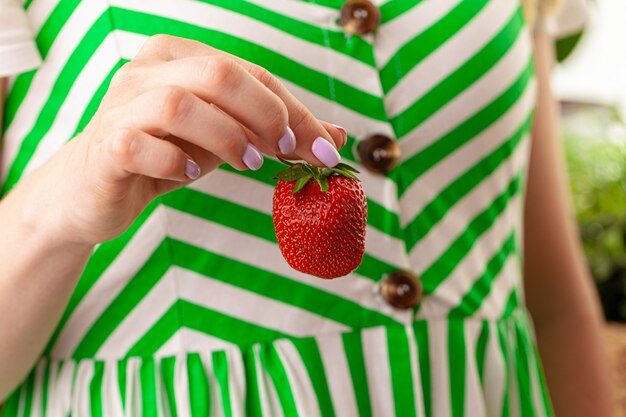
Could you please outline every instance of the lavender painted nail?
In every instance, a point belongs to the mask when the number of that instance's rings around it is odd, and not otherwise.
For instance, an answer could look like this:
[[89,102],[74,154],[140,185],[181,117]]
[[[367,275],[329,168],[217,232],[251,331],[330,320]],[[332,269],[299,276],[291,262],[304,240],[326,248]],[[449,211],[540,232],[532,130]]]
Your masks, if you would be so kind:
[[196,162],[191,159],[187,159],[185,163],[185,174],[188,178],[193,180],[197,179],[200,175],[201,174],[201,170],[199,166]]
[[296,139],[293,131],[288,126],[284,134],[277,143],[282,154],[287,155],[293,153],[296,147]]
[[312,152],[317,158],[321,162],[328,167],[334,167],[340,162],[341,158],[339,154],[332,144],[331,144],[325,139],[321,137],[317,137],[313,143],[312,148]]
[[242,159],[245,165],[252,170],[256,171],[262,166],[263,162],[263,157],[258,149],[252,144],[248,144],[245,152]]

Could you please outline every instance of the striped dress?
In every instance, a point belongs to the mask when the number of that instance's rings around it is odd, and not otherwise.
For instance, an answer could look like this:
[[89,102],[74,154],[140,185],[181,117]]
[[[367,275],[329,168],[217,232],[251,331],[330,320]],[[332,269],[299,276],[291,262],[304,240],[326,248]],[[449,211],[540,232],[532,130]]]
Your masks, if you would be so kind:
[[[522,214],[535,84],[531,37],[518,0],[376,0],[382,19],[375,33],[360,36],[347,34],[339,23],[342,0],[27,0],[23,6],[43,61],[39,68],[10,78],[5,108],[1,163],[3,195],[84,128],[96,110],[114,73],[136,53],[149,36],[162,33],[194,39],[261,65],[280,78],[291,92],[321,119],[345,126],[350,136],[341,156],[361,170],[369,206],[366,251],[362,264],[350,276],[332,281],[319,280],[290,269],[279,253],[271,221],[272,177],[281,164],[267,157],[261,171],[238,172],[226,165],[188,186],[154,200],[123,235],[96,248],[39,363],[5,403],[4,416],[80,416],[373,417],[552,416],[552,412],[522,294]],[[373,133],[389,136],[400,146],[398,166],[385,176],[370,172],[359,162],[357,144]],[[398,270],[412,271],[422,284],[424,296],[415,308],[397,309],[387,303],[378,290],[385,275]]]

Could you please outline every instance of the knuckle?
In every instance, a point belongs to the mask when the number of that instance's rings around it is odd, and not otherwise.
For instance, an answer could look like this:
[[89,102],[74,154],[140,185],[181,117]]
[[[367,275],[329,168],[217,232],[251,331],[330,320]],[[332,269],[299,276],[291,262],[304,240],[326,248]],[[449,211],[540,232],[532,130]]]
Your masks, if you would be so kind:
[[280,100],[276,100],[275,104],[267,107],[267,111],[268,113],[265,118],[268,122],[267,123],[267,130],[269,136],[270,134],[271,139],[275,139],[280,138],[284,134],[289,122],[289,115],[285,106]]
[[190,111],[191,105],[190,94],[183,87],[171,86],[163,90],[161,102],[162,102],[161,112],[161,116],[166,123],[171,124],[185,118]]
[[111,87],[117,87],[127,85],[131,81],[133,77],[133,73],[136,66],[132,60],[122,65],[115,73],[111,81]]
[[234,75],[237,69],[237,65],[235,61],[225,56],[216,55],[216,56],[207,57],[201,69],[201,74],[202,79],[206,79],[213,87],[222,90],[227,88],[232,83]]
[[156,50],[165,48],[169,45],[174,41],[174,37],[170,35],[164,34],[156,34],[148,38],[144,44],[144,48],[147,48],[152,50]]
[[184,158],[180,152],[173,151],[167,153],[160,162],[161,169],[163,174],[166,178],[171,178],[179,176],[183,169]]
[[125,165],[129,163],[133,158],[137,151],[137,144],[135,132],[132,129],[124,128],[120,129],[110,136],[108,143],[108,151],[111,157],[120,164]]
[[262,67],[257,65],[253,65],[249,70],[250,74],[271,90],[274,92],[279,82],[277,78],[267,70]]

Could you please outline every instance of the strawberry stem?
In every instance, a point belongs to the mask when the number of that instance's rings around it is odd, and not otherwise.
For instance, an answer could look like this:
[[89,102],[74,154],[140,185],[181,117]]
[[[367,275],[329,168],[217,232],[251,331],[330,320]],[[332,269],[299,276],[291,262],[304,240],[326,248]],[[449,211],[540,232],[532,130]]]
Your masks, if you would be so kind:
[[285,163],[288,167],[276,173],[274,178],[283,181],[295,181],[296,183],[293,192],[294,194],[298,192],[312,180],[313,180],[319,185],[322,192],[328,192],[328,178],[332,176],[343,176],[350,179],[359,180],[355,174],[360,172],[343,162],[332,168],[319,168],[304,162],[293,163],[279,158],[281,162]]

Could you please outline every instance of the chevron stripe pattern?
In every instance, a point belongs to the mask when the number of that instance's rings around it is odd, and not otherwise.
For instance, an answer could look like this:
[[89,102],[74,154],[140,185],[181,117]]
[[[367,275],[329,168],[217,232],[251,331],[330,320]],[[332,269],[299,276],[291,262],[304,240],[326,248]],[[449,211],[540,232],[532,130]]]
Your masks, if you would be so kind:
[[[518,0],[375,0],[383,19],[375,35],[348,36],[337,23],[342,0],[27,0],[24,5],[45,63],[39,69],[10,79],[3,127],[1,193],[5,193],[84,128],[96,110],[114,73],[135,55],[148,36],[163,33],[194,39],[259,64],[278,76],[291,91],[321,119],[342,124],[350,134],[341,156],[360,168],[369,206],[366,252],[361,266],[347,278],[326,282],[295,272],[283,261],[275,241],[271,220],[272,178],[280,163],[269,158],[258,172],[240,172],[225,166],[187,187],[153,201],[121,237],[96,247],[41,361],[5,404],[4,416],[161,416],[288,417],[292,416],[389,417],[552,416],[551,409],[521,290],[521,220],[535,87],[531,40]],[[371,174],[359,164],[354,145],[374,132],[396,139],[403,154],[397,167],[387,176]],[[426,296],[415,310],[395,310],[378,295],[379,282],[387,274],[403,268],[419,275]]]

